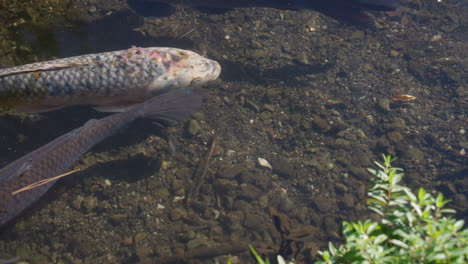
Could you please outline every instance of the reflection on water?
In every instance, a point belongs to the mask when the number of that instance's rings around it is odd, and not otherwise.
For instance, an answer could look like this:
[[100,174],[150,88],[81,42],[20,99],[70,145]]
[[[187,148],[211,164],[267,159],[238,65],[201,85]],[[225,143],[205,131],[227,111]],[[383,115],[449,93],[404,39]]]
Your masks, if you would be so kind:
[[[96,147],[77,164],[82,171],[63,180],[36,204],[0,230],[0,258],[7,259],[17,256],[31,263],[129,263],[179,260],[184,253],[207,262],[209,256],[230,253],[240,257],[240,263],[253,263],[243,249],[245,243],[252,243],[266,252],[281,252],[289,259],[294,258],[300,263],[309,263],[315,259],[317,250],[340,240],[340,222],[368,218],[365,200],[370,175],[365,171],[383,153],[399,156],[396,166],[405,168],[407,183],[414,189],[421,187],[442,192],[453,201],[452,205],[463,217],[467,209],[466,189],[467,110],[466,77],[466,17],[457,1],[403,1],[402,7],[393,12],[364,11],[368,24],[351,24],[315,10],[303,9],[289,10],[257,6],[231,9],[213,13],[187,4],[174,7],[167,16],[156,17],[131,8],[125,0],[77,1],[66,7],[53,6],[58,15],[35,15],[24,6],[19,6],[10,21],[26,21],[21,25],[10,25],[1,31],[2,66],[103,51],[119,50],[133,46],[168,46],[193,50],[219,62],[223,69],[220,80],[203,88],[204,108],[185,124],[168,130],[167,134],[176,150],[172,151],[157,126],[143,121],[129,127]],[[93,118],[105,116],[86,107],[78,107],[37,115],[4,115],[0,117],[1,166],[6,164]],[[409,102],[394,102],[391,97],[407,94],[417,98]],[[283,238],[294,230],[294,241],[285,246]],[[198,198],[188,201],[184,198],[196,188]],[[258,164],[258,157],[266,160],[272,169]],[[65,21],[57,18],[67,14],[69,9],[73,16]],[[215,145],[209,140],[217,137]]]

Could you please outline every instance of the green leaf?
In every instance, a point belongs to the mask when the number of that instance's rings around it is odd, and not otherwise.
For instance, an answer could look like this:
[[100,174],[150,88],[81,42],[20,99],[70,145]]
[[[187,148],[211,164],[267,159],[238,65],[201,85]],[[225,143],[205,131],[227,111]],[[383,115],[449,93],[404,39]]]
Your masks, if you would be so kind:
[[400,240],[394,239],[390,239],[389,242],[395,245],[399,246],[403,248],[407,249],[410,247],[407,244]]
[[250,250],[251,252],[254,256],[258,264],[267,264],[269,263],[268,258],[266,262],[264,261],[263,260],[261,257],[256,251],[253,246],[249,245]]
[[409,188],[403,188],[403,190],[411,202],[413,202],[417,203],[417,197],[413,194]]
[[447,213],[453,214],[457,212],[453,209],[447,208],[445,209],[441,209],[440,212],[444,214]]
[[388,236],[384,234],[382,234],[378,236],[374,239],[374,243],[377,244],[375,245],[380,244],[388,239]]
[[444,197],[442,193],[439,193],[439,194],[436,199],[436,205],[438,208],[442,208],[443,207],[448,203],[451,201],[449,200],[444,200]]
[[454,230],[455,232],[461,229],[464,225],[464,220],[459,220],[455,222],[454,226]]
[[442,253],[438,253],[440,254],[437,254],[431,257],[433,258],[430,259],[435,260],[446,260],[446,255]]
[[425,199],[426,191],[422,188],[420,188],[418,192],[418,197],[419,201],[424,201]]
[[420,207],[417,203],[411,202],[410,204],[419,216],[422,217],[423,214]]

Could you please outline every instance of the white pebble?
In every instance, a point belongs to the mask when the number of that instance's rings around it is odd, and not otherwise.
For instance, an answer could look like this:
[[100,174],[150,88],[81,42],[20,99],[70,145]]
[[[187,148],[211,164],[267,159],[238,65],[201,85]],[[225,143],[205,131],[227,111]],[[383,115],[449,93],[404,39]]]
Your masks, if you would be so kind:
[[257,160],[259,165],[262,167],[270,169],[272,169],[271,165],[270,164],[266,159],[262,158],[258,158]]

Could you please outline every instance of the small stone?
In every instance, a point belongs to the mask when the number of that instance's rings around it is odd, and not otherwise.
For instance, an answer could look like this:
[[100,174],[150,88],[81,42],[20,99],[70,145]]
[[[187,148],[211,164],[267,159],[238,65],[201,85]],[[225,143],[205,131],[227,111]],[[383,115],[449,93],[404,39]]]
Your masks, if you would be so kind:
[[142,248],[137,248],[135,249],[135,253],[140,261],[145,260],[147,260],[153,253],[152,249],[150,248],[144,247],[140,247]]
[[78,210],[81,209],[82,204],[84,200],[84,197],[80,195],[77,195],[75,199],[73,200],[71,205],[72,205],[73,208]]
[[322,118],[317,115],[314,115],[312,120],[312,124],[316,127],[323,131],[328,131],[330,129],[330,125],[329,125],[328,121]]
[[244,218],[244,213],[241,211],[237,210],[237,211],[230,212],[225,216],[227,221],[227,224],[231,226],[234,225],[239,225],[243,222],[245,217]]
[[136,234],[135,235],[133,239],[134,243],[137,244],[143,240],[147,237],[147,233],[145,232],[140,232]]
[[249,201],[256,200],[263,194],[262,190],[252,185],[248,184],[242,184],[241,187],[242,187],[240,193],[239,192],[239,197],[243,198]]
[[233,180],[221,179],[217,179],[214,186],[215,186],[216,191],[217,191],[221,193],[229,194],[237,190],[238,188],[238,184],[237,182]]
[[401,133],[400,133],[396,131],[391,131],[393,132],[390,132],[386,134],[389,140],[393,143],[400,143],[404,138]]
[[347,193],[343,195],[342,204],[343,202],[344,207],[350,209],[348,208],[353,208],[355,203],[355,200],[352,194],[348,193]]
[[338,234],[340,228],[333,217],[326,217],[324,221],[326,231],[328,235],[329,236],[335,238],[341,237]]
[[274,161],[272,166],[274,172],[284,177],[288,177],[294,174],[295,168],[294,170],[294,166],[286,159],[280,158]]
[[335,188],[337,191],[345,193],[349,191],[349,188],[345,185],[341,183],[335,183]]
[[183,210],[179,208],[173,208],[175,209],[171,210],[169,217],[172,221],[176,221],[181,219],[182,218],[186,216],[186,212]]
[[244,220],[244,226],[253,230],[257,231],[262,230],[265,228],[265,224],[263,219],[260,215],[251,213],[247,213]]
[[331,200],[327,197],[321,196],[316,197],[313,202],[315,206],[319,209],[320,212],[324,213],[329,212],[332,206],[332,204]]
[[267,110],[271,112],[275,112],[274,106],[269,104],[264,104],[263,107],[266,111]]
[[379,108],[384,111],[386,112],[390,112],[391,111],[390,104],[391,100],[387,98],[379,98],[378,103]]
[[198,112],[192,115],[192,116],[195,120],[200,121],[205,119],[205,117],[203,113],[204,112]]
[[83,205],[85,209],[89,212],[95,209],[98,205],[98,199],[96,197],[92,196],[87,196],[83,201]]
[[395,50],[391,50],[390,53],[390,54],[392,57],[396,57],[400,56],[400,52],[399,52]]
[[114,224],[119,224],[123,222],[128,216],[129,215],[123,214],[113,214],[115,215],[110,215],[109,218],[110,222]]
[[291,212],[296,206],[295,203],[288,198],[287,197],[283,197],[280,201],[279,206],[279,208],[282,212],[287,213]]
[[406,151],[405,155],[409,157],[411,159],[418,161],[423,161],[425,158],[424,152],[420,150],[419,149],[414,147],[410,147],[408,151]]
[[249,203],[243,200],[236,200],[234,203],[234,208],[239,210],[243,212],[245,214],[252,212],[254,210],[252,205]]
[[163,160],[161,163],[161,168],[162,170],[166,170],[170,168],[171,167],[171,163],[172,162]]
[[257,157],[257,161],[258,165],[264,168],[272,169],[271,165],[270,164],[266,159],[262,158],[259,157],[258,159]]
[[188,250],[191,250],[202,247],[208,247],[209,245],[209,244],[206,238],[202,237],[199,237],[189,241],[186,246]]
[[197,120],[191,119],[188,124],[186,130],[189,136],[194,136],[196,135],[200,132],[201,128]]
[[246,171],[246,169],[244,165],[239,164],[229,167],[225,168],[222,172],[218,173],[219,176],[223,178],[230,179],[232,179],[236,177],[245,171]]
[[126,246],[129,246],[133,244],[133,238],[131,237],[126,237],[122,239],[122,244]]
[[353,40],[359,40],[364,39],[365,35],[364,31],[358,30],[360,31],[355,31],[351,34],[350,39]]

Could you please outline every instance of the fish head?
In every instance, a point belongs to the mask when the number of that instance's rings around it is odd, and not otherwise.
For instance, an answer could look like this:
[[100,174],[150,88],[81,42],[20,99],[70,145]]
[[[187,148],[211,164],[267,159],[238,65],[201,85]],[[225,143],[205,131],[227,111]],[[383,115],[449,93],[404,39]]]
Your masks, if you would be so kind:
[[191,51],[173,48],[159,48],[152,50],[154,51],[149,50],[150,57],[155,66],[161,69],[160,74],[156,75],[148,88],[150,91],[157,90],[158,92],[162,90],[169,90],[188,87],[195,88],[203,85],[210,81],[217,79],[221,72],[221,68],[218,62],[211,60]]

